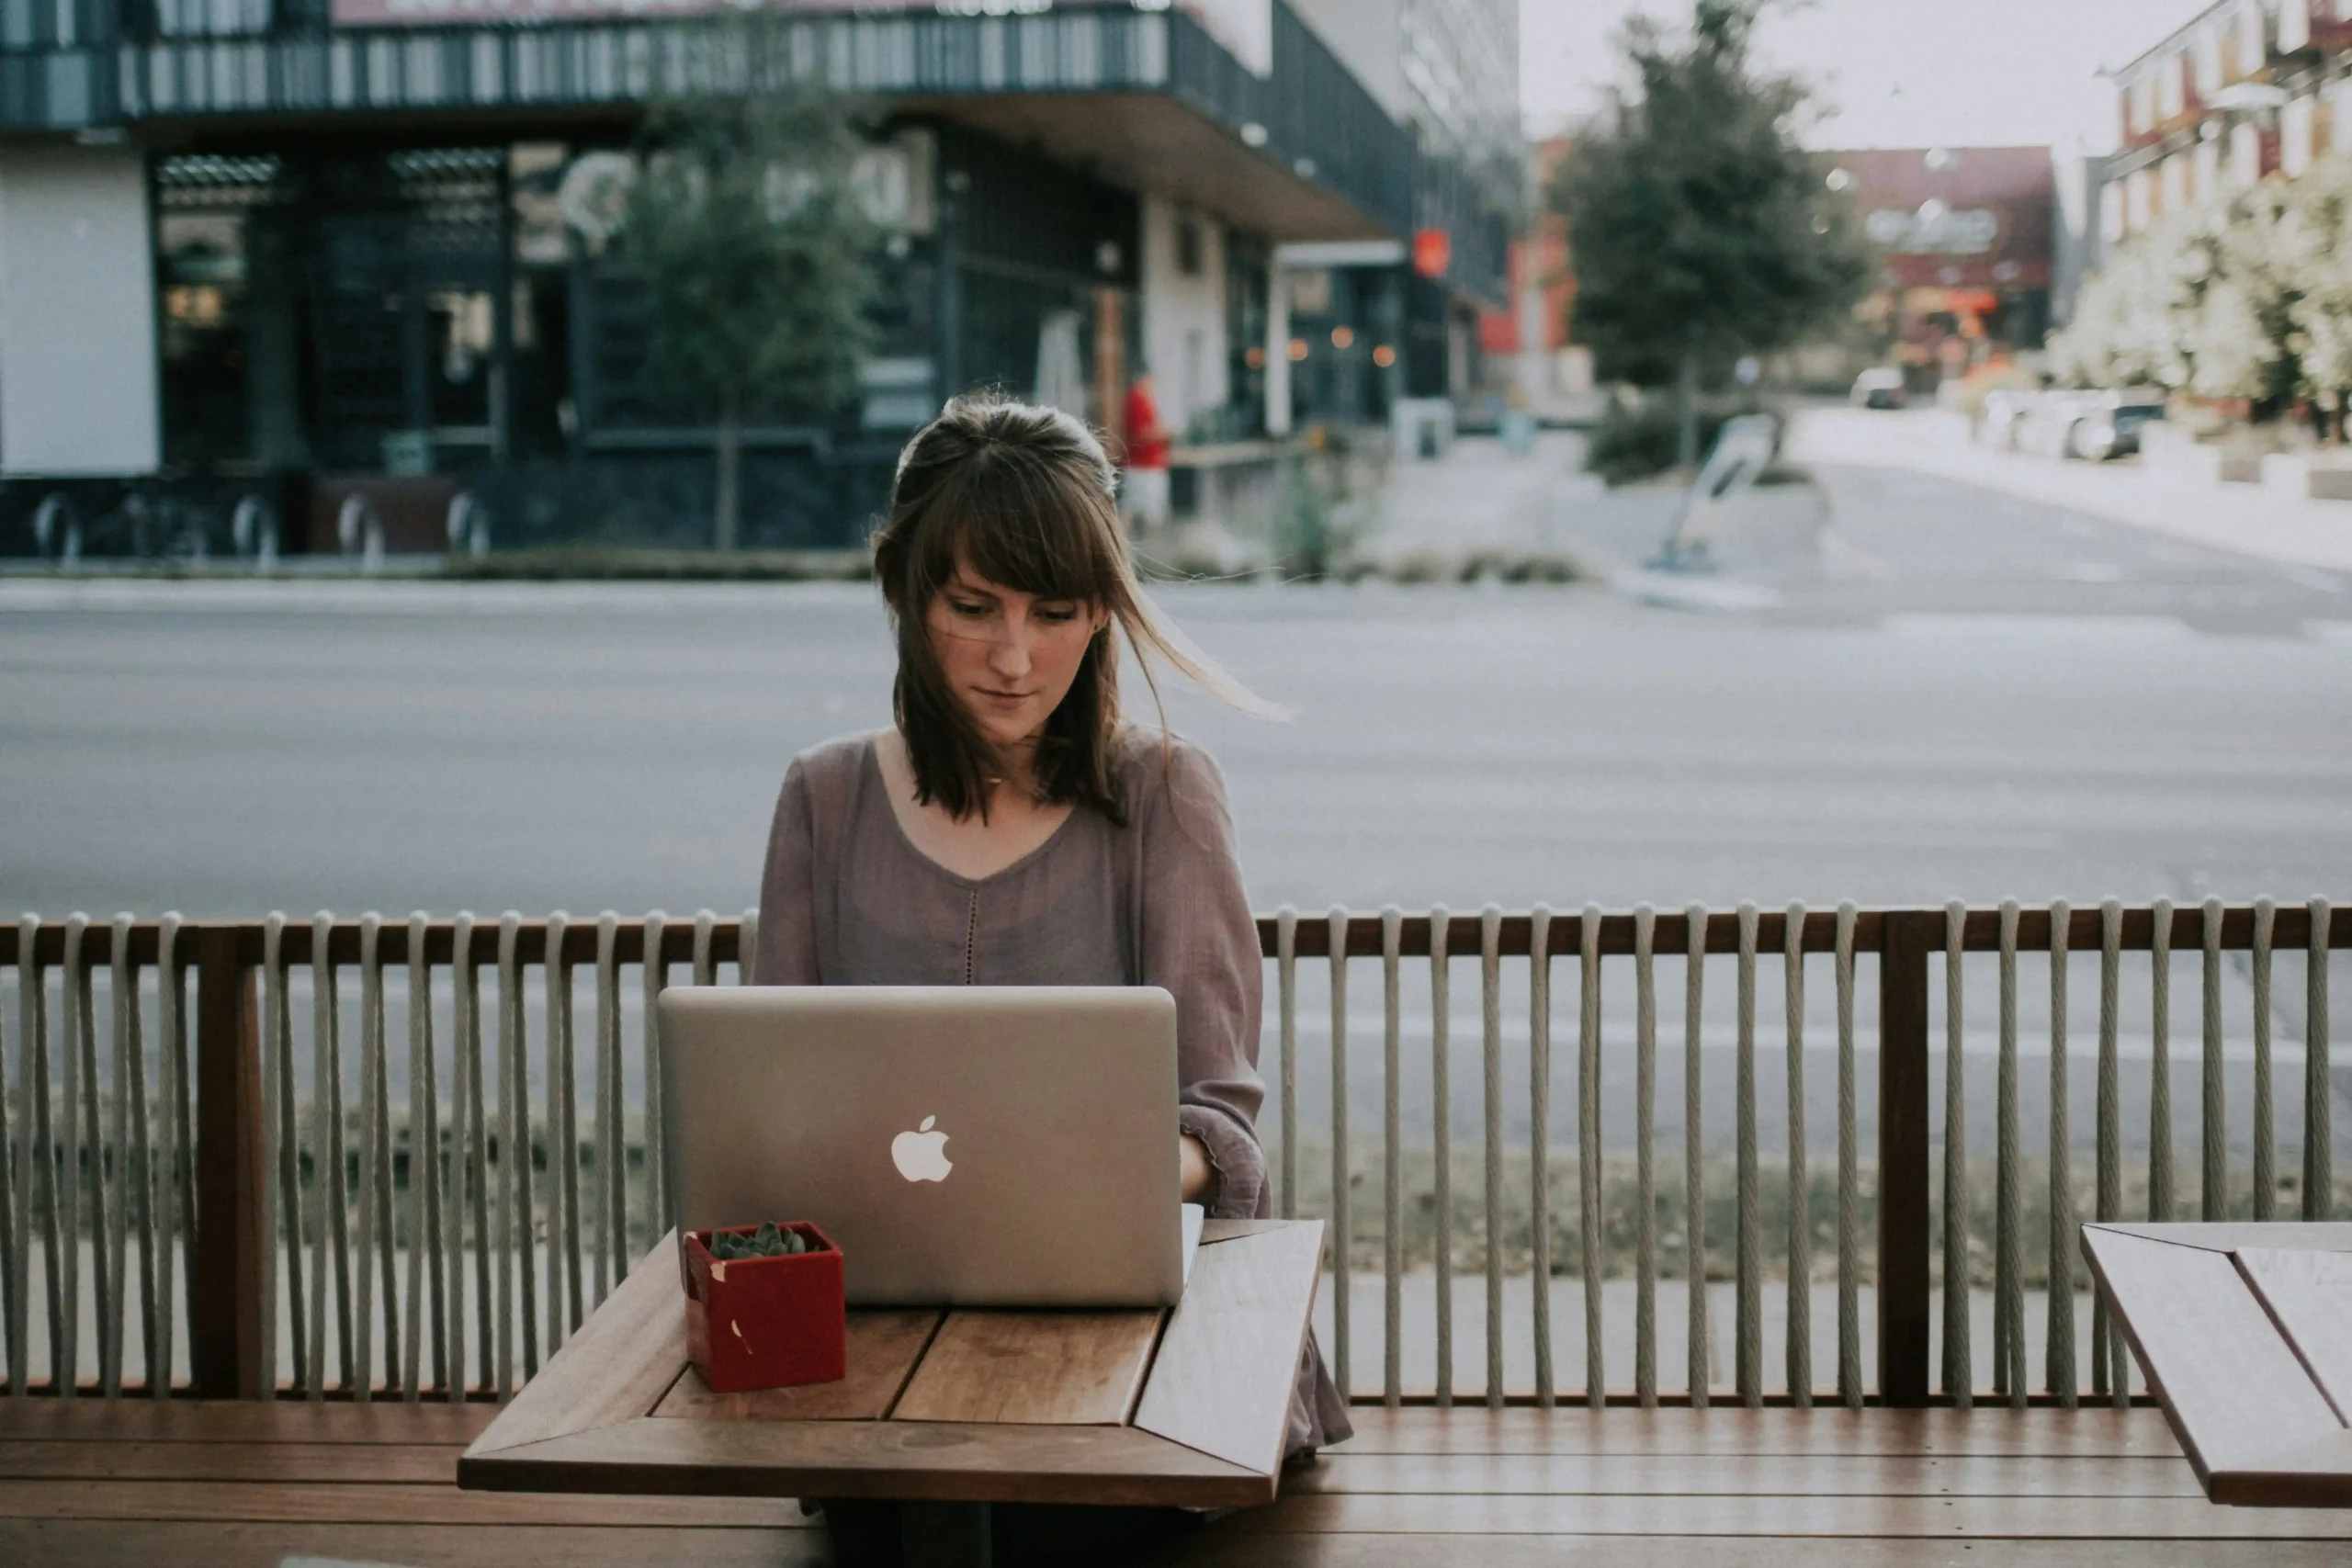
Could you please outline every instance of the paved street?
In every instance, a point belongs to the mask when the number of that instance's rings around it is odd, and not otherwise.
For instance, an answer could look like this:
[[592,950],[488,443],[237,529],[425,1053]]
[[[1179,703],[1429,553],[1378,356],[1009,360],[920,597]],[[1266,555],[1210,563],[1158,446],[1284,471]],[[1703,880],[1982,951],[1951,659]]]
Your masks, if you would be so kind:
[[[1269,724],[1171,693],[1174,717],[1224,761],[1258,907],[1628,904],[1905,902],[2340,895],[2352,886],[2352,592],[2337,575],[2254,560],[1898,468],[1827,467],[1830,517],[1818,535],[1725,541],[1740,576],[1780,595],[1777,609],[1702,615],[1639,604],[1604,586],[1193,587],[1165,596],[1201,643],[1296,717]],[[266,910],[739,909],[752,900],[776,781],[797,749],[885,718],[890,651],[869,589],[838,586],[43,585],[0,586],[0,908],[253,916]],[[1672,497],[1600,494],[1563,468],[1536,527],[1604,568],[1642,558]],[[1352,1006],[1357,1047],[1377,1053],[1378,987],[1366,977]],[[2300,1069],[2281,1060],[2281,1120],[2293,1126]],[[1989,1049],[1989,992],[1972,1013],[1971,1048]],[[1309,1040],[1323,1029],[1316,976],[1302,1013]],[[2282,1052],[2301,1034],[2291,1008],[2278,1020]],[[1456,1006],[1476,1010],[1474,978],[1462,974]],[[1315,1068],[1301,1110],[1322,1114]],[[1508,1003],[1515,1061],[1525,1013]],[[2233,989],[2231,1035],[2248,1027]],[[1456,1035],[1475,1051],[1475,1010]]]

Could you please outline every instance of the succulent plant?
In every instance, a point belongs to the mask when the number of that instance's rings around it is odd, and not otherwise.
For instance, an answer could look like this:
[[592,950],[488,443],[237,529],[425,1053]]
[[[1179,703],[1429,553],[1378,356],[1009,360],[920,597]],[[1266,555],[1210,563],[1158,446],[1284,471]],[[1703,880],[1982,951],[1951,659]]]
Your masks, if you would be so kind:
[[746,1234],[737,1231],[713,1231],[708,1237],[707,1247],[714,1258],[726,1261],[797,1255],[808,1251],[808,1242],[796,1231],[786,1231],[771,1222],[763,1224],[755,1233]]

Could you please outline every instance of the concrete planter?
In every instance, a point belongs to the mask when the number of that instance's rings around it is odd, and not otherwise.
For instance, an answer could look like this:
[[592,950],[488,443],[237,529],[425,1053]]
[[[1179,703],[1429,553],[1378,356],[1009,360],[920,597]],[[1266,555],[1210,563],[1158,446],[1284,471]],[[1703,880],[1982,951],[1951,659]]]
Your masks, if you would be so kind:
[[2352,500],[2352,455],[2269,454],[2261,462],[2261,483],[2267,491],[2301,500]]

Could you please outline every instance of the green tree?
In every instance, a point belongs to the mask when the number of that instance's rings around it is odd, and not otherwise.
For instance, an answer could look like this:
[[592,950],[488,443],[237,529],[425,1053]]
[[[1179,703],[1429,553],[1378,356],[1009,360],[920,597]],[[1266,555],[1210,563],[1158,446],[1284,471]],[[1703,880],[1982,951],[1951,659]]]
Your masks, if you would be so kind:
[[826,417],[854,395],[870,336],[864,310],[871,291],[873,228],[858,197],[854,168],[867,143],[842,103],[813,93],[764,93],[740,98],[711,97],[656,107],[639,140],[639,173],[629,188],[616,238],[616,259],[636,273],[645,292],[650,336],[644,370],[651,400],[673,416],[711,423],[718,436],[713,545],[731,550],[741,538],[741,453],[748,419]]
[[1749,56],[1752,29],[1764,0],[1700,0],[1688,35],[1670,35],[1647,17],[1629,22],[1621,39],[1633,80],[1579,141],[1556,175],[1548,197],[1567,220],[1577,291],[1571,327],[1608,379],[1679,387],[1681,461],[1697,461],[1697,394],[1702,382],[1719,383],[1738,356],[1783,349],[1834,323],[1862,297],[1878,266],[1850,197],[1828,187],[1828,163],[1801,147],[1796,132],[1810,93],[1800,80],[1761,73]]

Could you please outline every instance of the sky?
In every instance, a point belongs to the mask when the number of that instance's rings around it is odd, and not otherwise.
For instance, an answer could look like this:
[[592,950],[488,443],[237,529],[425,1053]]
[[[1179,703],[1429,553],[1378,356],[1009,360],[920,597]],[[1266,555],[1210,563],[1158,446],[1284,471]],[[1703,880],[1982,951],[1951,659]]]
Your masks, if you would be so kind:
[[[1804,133],[1806,141],[1821,148],[2048,144],[2064,152],[2109,152],[2115,143],[2115,94],[2098,73],[2130,61],[2210,5],[2211,0],[1776,0],[1758,32],[1758,53],[1770,64],[1804,75],[1830,112]],[[1621,70],[1612,39],[1627,16],[1644,11],[1673,24],[1688,20],[1691,0],[1521,0],[1521,106],[1532,130],[1545,134],[1596,107]]]

